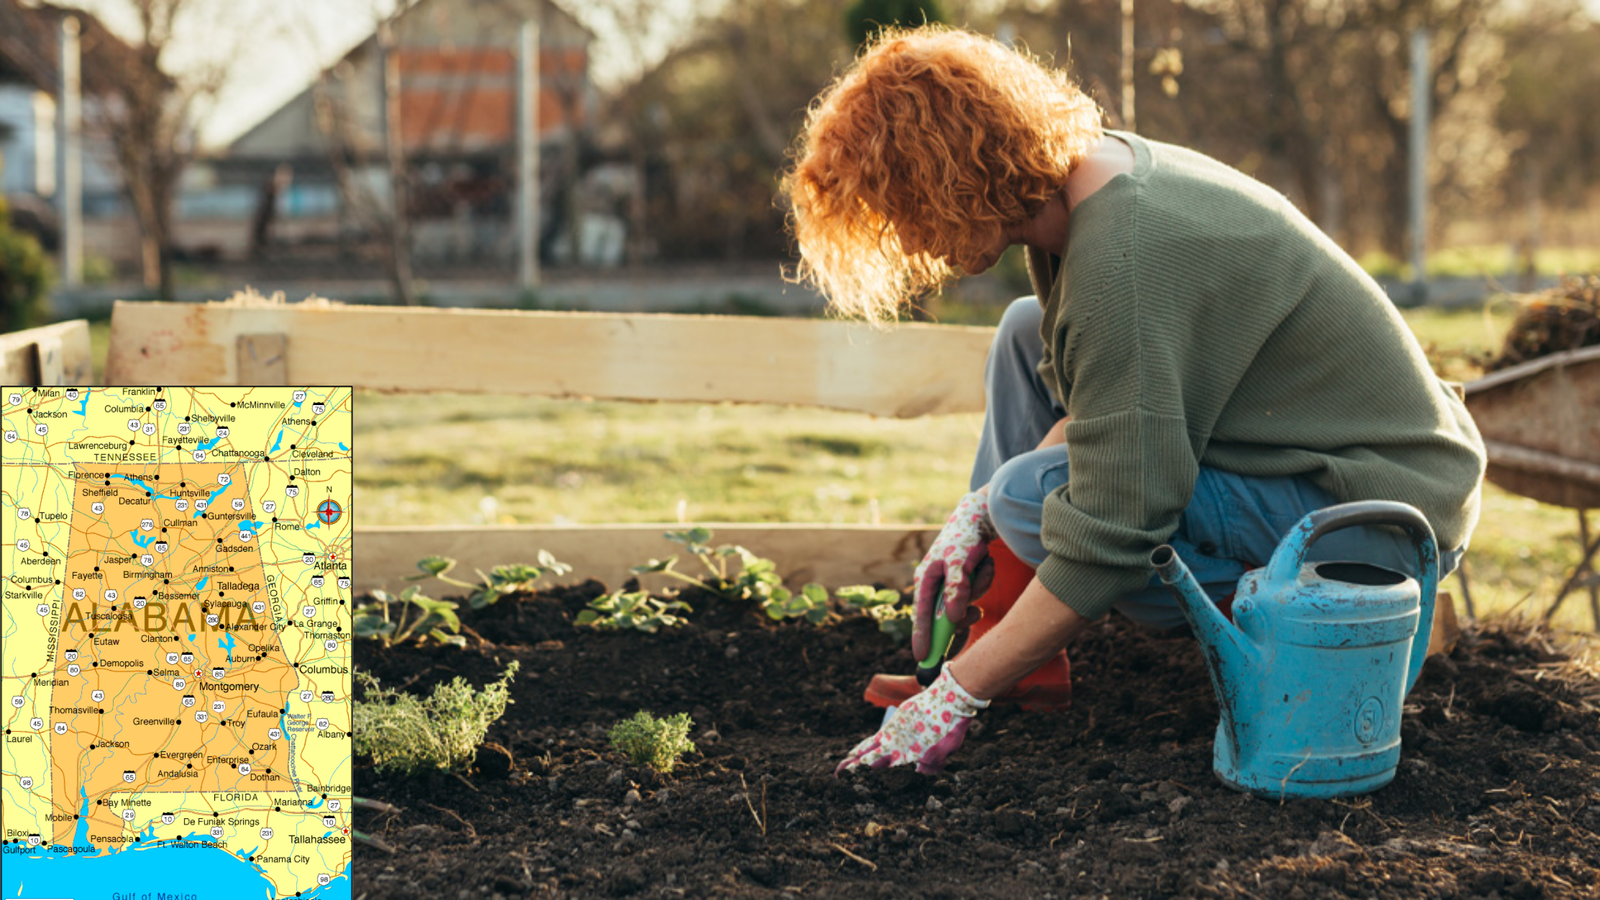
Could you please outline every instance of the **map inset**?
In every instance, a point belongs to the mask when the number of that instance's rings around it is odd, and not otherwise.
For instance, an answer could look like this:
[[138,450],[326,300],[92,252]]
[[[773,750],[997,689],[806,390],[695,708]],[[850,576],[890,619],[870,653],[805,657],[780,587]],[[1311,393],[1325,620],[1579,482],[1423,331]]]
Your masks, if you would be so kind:
[[192,900],[253,896],[350,897],[350,601],[352,393],[349,388],[0,388],[0,532],[4,751],[0,776],[0,896],[17,897],[167,896]]

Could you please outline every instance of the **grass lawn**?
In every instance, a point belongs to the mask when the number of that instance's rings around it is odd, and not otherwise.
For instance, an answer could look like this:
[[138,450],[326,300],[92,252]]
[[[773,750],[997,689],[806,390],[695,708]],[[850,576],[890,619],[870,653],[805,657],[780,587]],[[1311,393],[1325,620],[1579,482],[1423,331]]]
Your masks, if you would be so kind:
[[[847,413],[763,406],[596,403],[494,395],[399,395],[359,391],[355,408],[356,500],[361,522],[389,524],[703,522],[938,523],[967,486],[982,417],[973,414],[897,421]],[[1543,609],[1577,558],[1575,512],[1537,503],[1488,485],[1467,565],[1477,612]],[[1458,379],[1473,377],[1470,359],[1495,349],[1515,310],[1502,304],[1474,310],[1409,310],[1404,314],[1441,370]],[[1569,597],[1558,621],[1569,628],[1589,629],[1587,596]],[[983,321],[984,309],[940,311],[945,320]],[[103,361],[106,326],[94,326],[96,358]]]

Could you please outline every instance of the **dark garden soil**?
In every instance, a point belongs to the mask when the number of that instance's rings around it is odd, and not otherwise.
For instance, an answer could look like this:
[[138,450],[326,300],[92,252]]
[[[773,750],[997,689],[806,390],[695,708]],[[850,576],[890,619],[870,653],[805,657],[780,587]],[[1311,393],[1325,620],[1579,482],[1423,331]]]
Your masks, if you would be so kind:
[[[355,661],[390,685],[420,693],[458,674],[481,686],[513,659],[521,663],[508,713],[488,735],[508,752],[483,751],[469,777],[383,775],[356,759],[356,793],[398,806],[395,814],[359,813],[357,824],[397,848],[396,855],[357,846],[355,897],[919,897],[1600,898],[1600,713],[1595,680],[1567,672],[1540,641],[1470,631],[1450,655],[1430,660],[1406,708],[1403,758],[1393,784],[1367,797],[1335,801],[1268,801],[1230,791],[1210,771],[1217,704],[1193,639],[1145,634],[1113,616],[1092,628],[1073,650],[1075,703],[1064,714],[1027,713],[998,706],[984,713],[943,775],[924,778],[904,769],[833,777],[833,766],[882,716],[859,698],[871,672],[910,672],[911,657],[861,617],[827,627],[770,623],[749,608],[694,595],[690,625],[661,634],[598,634],[574,628],[570,620],[603,587],[594,583],[508,600],[463,620],[490,643],[470,648],[358,645]],[[643,707],[659,715],[690,712],[699,749],[668,777],[631,765],[607,747],[606,728]]]

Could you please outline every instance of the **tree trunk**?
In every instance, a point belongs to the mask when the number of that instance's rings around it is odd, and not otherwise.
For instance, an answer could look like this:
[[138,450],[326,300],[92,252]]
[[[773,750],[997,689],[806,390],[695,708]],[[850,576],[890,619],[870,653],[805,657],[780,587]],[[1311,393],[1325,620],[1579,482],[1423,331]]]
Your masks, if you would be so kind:
[[172,187],[175,182],[165,182],[155,200],[156,205],[155,216],[156,224],[154,237],[157,249],[157,263],[159,296],[164,301],[170,302],[175,300],[175,287],[173,271],[173,230],[171,221]]
[[156,290],[160,299],[170,301],[174,298],[173,281],[171,270],[171,247],[170,210],[172,198],[172,182],[163,177],[147,155],[134,166],[125,167],[125,171],[140,172],[137,181],[128,185],[128,195],[133,207],[140,236],[142,282],[145,289]]
[[161,286],[162,255],[160,243],[151,231],[141,223],[141,232],[140,241],[141,247],[142,285],[148,290],[158,290]]
[[1278,1],[1270,8],[1272,40],[1267,55],[1268,92],[1274,113],[1270,141],[1291,172],[1302,207],[1310,219],[1320,223],[1324,215],[1320,185],[1322,162],[1318,142],[1314,139],[1299,92],[1300,85],[1291,66],[1289,55],[1292,45],[1311,36],[1296,31],[1290,21],[1290,4]]
[[1386,185],[1385,198],[1386,214],[1383,219],[1381,231],[1385,249],[1401,260],[1408,260],[1410,247],[1409,226],[1410,209],[1409,168],[1412,149],[1409,145],[1409,122],[1398,121],[1398,130],[1391,127],[1391,138],[1395,146],[1395,152],[1391,155],[1385,168],[1383,179]]
[[392,205],[389,234],[390,272],[396,303],[413,307],[417,302],[412,287],[411,242],[409,227],[407,177],[401,126],[401,79],[392,26],[389,22],[384,22],[379,31],[380,45],[382,49],[385,116],[384,145],[389,171]]
[[1391,144],[1391,150],[1379,175],[1384,194],[1376,206],[1380,211],[1378,231],[1381,249],[1399,260],[1408,259],[1409,189],[1409,166],[1412,149],[1409,142],[1410,126],[1409,118],[1401,118],[1393,115],[1380,86],[1375,85],[1370,94],[1381,128],[1387,135]]

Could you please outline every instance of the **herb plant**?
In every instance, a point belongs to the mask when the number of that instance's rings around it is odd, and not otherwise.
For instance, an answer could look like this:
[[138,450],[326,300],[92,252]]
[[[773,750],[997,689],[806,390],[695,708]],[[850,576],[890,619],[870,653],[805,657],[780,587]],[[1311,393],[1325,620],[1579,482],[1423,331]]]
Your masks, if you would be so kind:
[[608,731],[612,747],[626,756],[634,765],[647,765],[664,774],[672,771],[682,755],[697,750],[687,736],[694,723],[686,712],[658,720],[648,712],[640,709],[632,718],[619,721]]
[[382,687],[373,675],[358,669],[354,674],[362,684],[366,698],[352,703],[352,739],[355,752],[369,754],[376,769],[394,771],[408,775],[427,768],[461,772],[469,766],[490,725],[502,716],[510,700],[509,686],[519,665],[515,660],[509,664],[498,681],[477,692],[461,677],[436,685],[430,697],[425,699],[397,690]]

